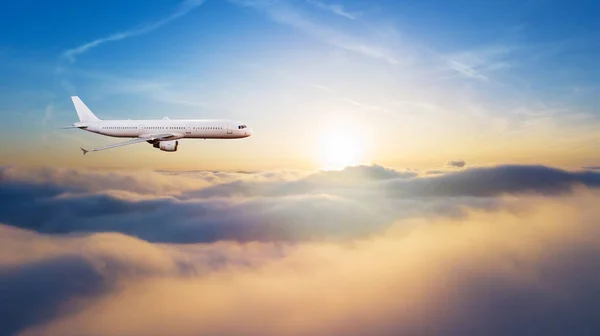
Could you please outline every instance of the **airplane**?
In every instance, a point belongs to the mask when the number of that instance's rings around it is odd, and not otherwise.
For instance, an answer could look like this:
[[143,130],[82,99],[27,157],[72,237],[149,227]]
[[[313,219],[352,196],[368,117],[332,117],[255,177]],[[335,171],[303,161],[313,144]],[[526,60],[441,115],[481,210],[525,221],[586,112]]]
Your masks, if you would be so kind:
[[252,135],[252,129],[247,127],[244,123],[233,120],[205,119],[193,120],[172,120],[166,117],[161,120],[102,120],[95,116],[78,96],[72,96],[71,98],[80,121],[64,129],[76,128],[101,135],[120,138],[134,138],[127,141],[89,150],[82,148],[83,154],[139,143],[146,142],[165,152],[176,152],[179,144],[179,139],[189,138],[196,139],[235,139],[246,138]]

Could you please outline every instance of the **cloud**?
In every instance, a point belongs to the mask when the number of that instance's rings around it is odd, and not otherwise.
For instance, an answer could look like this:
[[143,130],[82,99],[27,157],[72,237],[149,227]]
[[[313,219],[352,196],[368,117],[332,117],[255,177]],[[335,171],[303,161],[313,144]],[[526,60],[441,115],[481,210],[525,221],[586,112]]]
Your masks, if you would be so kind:
[[175,12],[169,16],[160,20],[143,26],[139,28],[128,30],[110,35],[106,37],[100,38],[72,49],[66,50],[63,54],[69,61],[74,62],[77,56],[86,52],[91,49],[108,42],[112,42],[122,40],[128,38],[146,34],[188,13],[192,10],[201,5],[205,0],[186,0],[181,2]]
[[0,334],[32,335],[165,335],[290,335],[507,334],[592,334],[600,328],[595,312],[600,309],[595,293],[600,291],[600,276],[594,271],[600,254],[599,199],[600,173],[589,171],[569,171],[543,166],[499,166],[470,168],[426,176],[374,165],[350,167],[340,171],[290,172],[174,172],[116,171],[6,167],[0,168],[0,268]]
[[384,48],[367,43],[350,36],[344,34],[325,26],[323,26],[304,17],[297,12],[292,10],[282,8],[279,8],[268,11],[271,18],[276,21],[293,27],[316,37],[334,46],[366,56],[384,61],[390,64],[395,65],[399,64],[398,59]]
[[379,105],[374,105],[363,103],[347,97],[334,90],[329,87],[323,85],[312,83],[308,83],[313,87],[320,90],[327,92],[336,96],[346,103],[365,109],[365,110],[376,111],[389,115],[397,115],[397,113],[389,109]]
[[397,220],[413,218],[458,218],[466,216],[466,208],[493,212],[505,209],[520,210],[520,204],[502,196],[537,195],[556,196],[569,194],[580,187],[595,188],[600,187],[600,174],[595,172],[572,172],[541,166],[505,166],[473,168],[436,175],[419,176],[413,172],[404,172],[374,165],[350,167],[340,171],[321,171],[303,174],[281,172],[237,173],[194,172],[184,174],[147,172],[113,172],[42,169],[22,170],[7,168],[0,170],[0,221],[17,227],[53,234],[97,232],[119,232],[153,242],[176,243],[206,243],[220,241],[255,242],[298,242],[356,239],[380,233]]
[[447,61],[447,65],[452,69],[457,72],[467,77],[487,82],[490,79],[479,72],[473,68],[463,63],[462,63],[452,59]]
[[54,113],[55,107],[54,109],[54,105],[51,101],[49,104],[47,104],[44,110],[44,114],[42,120],[41,118],[41,123],[44,128],[41,135],[42,140],[45,142],[47,141],[47,130],[45,129],[49,122],[53,119]]
[[[392,52],[381,46],[375,45],[366,40],[351,36],[319,23],[302,14],[302,12],[287,2],[252,0],[228,0],[233,3],[242,6],[252,7],[266,14],[272,20],[292,27],[310,35],[329,44],[345,50],[383,61],[392,65],[396,65],[400,63],[398,59]],[[339,15],[341,7],[334,6]]]
[[442,56],[446,61],[448,67],[466,77],[486,82],[490,81],[490,78],[484,74],[512,67],[512,59],[519,48],[511,45],[489,45],[478,47],[474,49]]
[[45,167],[26,168],[17,166],[0,166],[0,181],[23,182],[30,185],[39,184],[50,184],[61,187],[68,191],[95,192],[119,190],[146,195],[160,195],[165,196],[203,188],[217,184],[221,184],[236,181],[279,181],[299,178],[307,173],[291,171],[278,171],[260,172],[249,174],[234,172],[204,171],[173,172],[165,171],[136,170],[132,171],[122,170],[86,170],[65,168]]
[[54,111],[54,107],[53,103],[49,103],[45,108],[44,113],[42,120],[42,125],[45,126],[47,125],[49,121],[53,118]]
[[456,160],[454,161],[450,161],[446,164],[449,166],[450,166],[458,168],[463,168],[466,164],[464,160]]
[[583,169],[592,170],[600,170],[600,166],[587,166],[583,167]]
[[526,194],[557,195],[570,193],[579,186],[594,188],[600,187],[600,173],[586,171],[580,172],[572,172],[544,166],[502,165],[501,166],[472,168],[437,176],[402,181],[398,180],[390,181],[387,186],[389,192],[398,197],[456,197],[460,196],[479,197],[487,197],[517,194]]
[[[471,209],[467,218],[410,219],[397,221],[378,235],[344,243],[328,242],[308,242],[292,245],[273,243],[153,244],[118,234],[99,234],[79,236],[47,236],[0,225],[0,284],[11,286],[0,297],[20,304],[13,308],[2,299],[0,305],[9,315],[2,315],[1,332],[22,335],[97,335],[116,334],[139,335],[308,335],[406,335],[423,334],[468,335],[594,334],[600,327],[596,314],[600,307],[596,294],[600,289],[600,277],[595,267],[600,256],[598,193],[583,192],[554,198],[526,196],[518,199],[528,211],[516,213],[507,210],[491,213]],[[16,258],[8,267],[5,258]]]
[[[42,323],[59,315],[57,308],[66,300],[77,295],[92,296],[102,290],[103,283],[94,271],[90,264],[81,258],[64,256],[56,259],[48,259],[41,262],[37,262],[0,269],[0,322],[2,334],[12,334],[19,330],[31,325]],[[70,277],[64,277],[66,273]]]
[[436,175],[445,174],[449,172],[445,170],[441,170],[437,169],[439,170],[429,170],[424,173],[427,175]]
[[342,5],[338,4],[327,4],[323,2],[316,0],[307,0],[308,3],[315,6],[320,9],[330,11],[330,12],[335,14],[352,20],[356,20],[356,15],[351,13],[347,12]]

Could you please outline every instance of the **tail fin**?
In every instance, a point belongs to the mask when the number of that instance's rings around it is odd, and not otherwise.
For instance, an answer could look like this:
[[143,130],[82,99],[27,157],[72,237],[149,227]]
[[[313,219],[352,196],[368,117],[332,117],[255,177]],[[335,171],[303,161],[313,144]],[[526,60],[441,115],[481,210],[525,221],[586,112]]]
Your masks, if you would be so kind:
[[82,122],[99,121],[100,119],[95,116],[91,111],[83,102],[78,96],[71,96],[72,100],[79,118],[80,122]]

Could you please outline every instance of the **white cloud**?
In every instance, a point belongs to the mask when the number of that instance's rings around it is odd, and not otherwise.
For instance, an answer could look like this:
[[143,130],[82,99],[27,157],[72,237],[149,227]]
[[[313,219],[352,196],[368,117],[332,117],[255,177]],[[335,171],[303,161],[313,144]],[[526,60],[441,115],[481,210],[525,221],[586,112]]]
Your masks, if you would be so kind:
[[336,91],[329,87],[320,84],[310,83],[311,86],[315,88],[335,95],[339,97],[343,101],[354,106],[362,108],[366,110],[377,111],[385,114],[392,115],[396,114],[396,113],[383,106],[371,104],[364,103],[351,98],[345,96]]
[[316,0],[307,0],[307,2],[321,9],[329,11],[335,14],[349,19],[354,20],[357,18],[356,15],[349,12],[345,10],[343,6],[339,4],[327,4],[323,2]]
[[175,12],[169,16],[165,18],[136,29],[133,29],[113,34],[106,37],[100,38],[64,52],[63,55],[72,62],[74,62],[77,56],[86,52],[91,49],[108,42],[117,41],[136,36],[148,33],[182,16],[201,5],[206,0],[185,0],[180,4]]
[[44,113],[44,115],[42,120],[42,124],[45,126],[50,120],[53,116],[54,112],[54,107],[53,103],[49,103],[46,107]]
[[453,70],[467,77],[483,81],[490,81],[489,75],[484,75],[490,73],[509,68],[512,66],[510,57],[516,52],[516,47],[508,45],[490,45],[479,47],[469,50],[442,56],[446,61],[446,64]]
[[382,60],[390,64],[395,65],[399,63],[395,56],[389,51],[382,47],[365,42],[351,36],[342,33],[328,27],[314,22],[307,18],[302,16],[299,12],[292,10],[280,8],[271,8],[268,12],[270,17],[276,21],[294,27],[330,44],[343,49],[361,54],[376,59]]
[[[304,32],[329,44],[345,50],[354,52],[362,55],[381,60],[393,65],[401,63],[392,52],[383,47],[368,42],[353,36],[348,35],[316,22],[303,15],[300,11],[287,3],[283,4],[268,1],[230,0],[233,4],[252,7],[265,12],[269,18],[277,22],[287,25]],[[333,6],[338,13],[345,13],[339,7]]]
[[480,80],[483,81],[489,81],[489,78],[488,78],[477,71],[473,68],[467,65],[457,61],[453,60],[448,60],[447,65],[452,69],[467,77]]

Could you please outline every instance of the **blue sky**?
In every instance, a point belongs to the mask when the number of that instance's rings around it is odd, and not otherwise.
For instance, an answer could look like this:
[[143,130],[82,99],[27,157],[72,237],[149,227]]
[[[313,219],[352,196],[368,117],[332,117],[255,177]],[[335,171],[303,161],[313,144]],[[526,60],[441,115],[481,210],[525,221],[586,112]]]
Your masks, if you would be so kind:
[[[364,160],[396,165],[428,165],[459,158],[482,163],[533,160],[564,165],[596,163],[594,150],[598,145],[600,30],[600,4],[596,1],[451,1],[193,0],[185,1],[103,1],[11,2],[0,5],[0,28],[7,33],[0,35],[0,112],[8,117],[0,128],[20,144],[1,148],[4,163],[54,164],[60,157],[70,164],[103,164],[97,157],[81,163],[76,150],[81,145],[109,143],[114,140],[76,132],[56,131],[57,127],[73,123],[75,115],[68,96],[77,94],[102,118],[235,118],[252,125],[258,135],[247,142],[186,145],[190,149],[173,162],[174,167],[195,166],[196,151],[218,166],[236,166],[236,158],[246,160],[238,166],[257,166],[265,162],[294,166],[314,165],[324,133],[340,128],[363,134]],[[137,151],[125,150],[108,154],[111,162],[130,155],[148,163],[158,155],[148,147]],[[53,148],[53,157],[35,155],[39,148]],[[40,136],[26,137],[22,133],[33,124]]]

